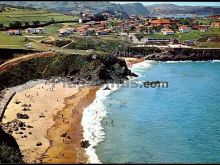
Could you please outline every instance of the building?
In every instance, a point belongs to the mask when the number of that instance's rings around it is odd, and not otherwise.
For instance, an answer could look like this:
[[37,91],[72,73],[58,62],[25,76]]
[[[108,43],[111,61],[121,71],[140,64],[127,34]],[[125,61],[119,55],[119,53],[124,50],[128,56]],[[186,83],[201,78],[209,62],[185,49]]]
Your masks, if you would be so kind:
[[200,30],[200,32],[207,32],[208,30],[209,29],[205,26],[199,26],[198,30]]
[[96,35],[107,35],[109,33],[106,31],[96,31]]
[[161,44],[162,43],[163,44],[167,44],[173,41],[171,40],[173,39],[159,38],[142,38],[141,41],[143,43],[148,43]]
[[69,30],[65,29],[60,29],[59,31],[58,29],[59,35],[60,36],[67,36],[71,34],[71,32]]
[[211,27],[214,28],[220,28],[220,21],[214,21],[216,22],[211,22]]
[[14,30],[16,29],[11,29],[7,31],[8,35],[21,35],[21,31],[18,29]]
[[171,29],[167,28],[163,28],[162,30],[161,28],[161,33],[164,35],[170,35],[174,34],[174,31]]
[[26,29],[27,34],[28,33],[35,34],[36,33],[36,29],[34,28],[30,28]]
[[179,29],[180,33],[188,33],[190,30],[190,28],[186,26],[180,26]]
[[35,34],[45,34],[46,32],[44,28],[40,27],[38,28],[30,28],[26,29],[27,34],[28,33]]
[[175,23],[176,22],[173,22],[168,19],[157,19],[155,20],[151,20],[149,21],[150,25],[155,26],[160,26],[161,25],[162,26],[167,25],[171,25]]
[[45,34],[46,32],[44,28],[40,27],[36,28],[36,33],[39,34]]

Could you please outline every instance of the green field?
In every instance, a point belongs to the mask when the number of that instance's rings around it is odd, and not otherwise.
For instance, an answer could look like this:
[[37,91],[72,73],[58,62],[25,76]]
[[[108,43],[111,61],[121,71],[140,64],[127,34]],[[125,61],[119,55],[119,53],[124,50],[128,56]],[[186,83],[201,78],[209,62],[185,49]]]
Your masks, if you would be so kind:
[[6,32],[2,31],[0,33],[0,48],[9,48],[13,49],[11,48],[18,49],[26,49],[25,44],[27,44],[27,42],[25,38],[26,37],[20,36],[18,36],[8,35]]
[[66,15],[58,13],[46,11],[46,10],[23,9],[13,8],[7,8],[6,11],[0,13],[0,24],[1,22],[4,26],[8,26],[10,22],[17,21],[26,21],[30,23],[32,23],[32,21],[37,21],[37,20],[43,23],[53,20],[57,21],[74,20],[78,19],[78,17],[74,16]]
[[207,32],[201,32],[198,30],[192,30],[188,33],[176,33],[172,35],[164,35],[160,33],[153,34],[147,35],[145,35],[145,37],[152,38],[176,38],[180,40],[180,41],[189,40],[197,40],[204,37],[220,35],[220,29],[214,28],[209,28]]

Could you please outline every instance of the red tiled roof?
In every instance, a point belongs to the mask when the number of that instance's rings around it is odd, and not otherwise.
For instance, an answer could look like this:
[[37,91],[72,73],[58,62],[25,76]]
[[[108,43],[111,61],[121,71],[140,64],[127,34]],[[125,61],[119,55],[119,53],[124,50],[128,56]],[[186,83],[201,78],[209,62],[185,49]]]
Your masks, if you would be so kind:
[[155,24],[168,24],[173,23],[168,19],[161,19],[157,20],[153,20],[149,21],[150,23]]

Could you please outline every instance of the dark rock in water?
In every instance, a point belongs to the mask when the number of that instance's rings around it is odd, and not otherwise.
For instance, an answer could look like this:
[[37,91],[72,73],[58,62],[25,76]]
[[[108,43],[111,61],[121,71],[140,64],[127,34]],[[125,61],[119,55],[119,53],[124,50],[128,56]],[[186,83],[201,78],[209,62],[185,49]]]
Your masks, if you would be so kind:
[[134,73],[131,73],[130,76],[134,77],[138,77],[139,76]]
[[86,148],[87,148],[91,145],[90,144],[88,140],[83,140],[85,141],[81,141],[81,147]]
[[26,114],[17,113],[17,118],[20,119],[28,119],[30,117]]
[[38,146],[42,146],[42,144],[43,143],[39,142],[35,145]]
[[111,90],[107,85],[107,87],[102,90]]

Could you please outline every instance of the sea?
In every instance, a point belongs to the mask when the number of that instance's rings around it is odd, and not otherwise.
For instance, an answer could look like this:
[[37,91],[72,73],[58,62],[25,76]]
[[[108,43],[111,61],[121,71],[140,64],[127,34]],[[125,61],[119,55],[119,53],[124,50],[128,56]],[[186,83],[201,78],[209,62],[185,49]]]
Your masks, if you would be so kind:
[[[131,70],[139,76],[129,80],[123,85],[117,85],[107,84],[112,90],[105,90],[104,86],[97,91],[97,96],[93,103],[84,110],[82,121],[84,139],[89,141],[91,145],[86,150],[90,163],[220,163],[220,61],[209,61],[193,62],[189,61],[183,62],[161,62],[145,61],[134,65]],[[168,86],[147,87],[142,84],[147,81],[154,81],[167,82]]]

